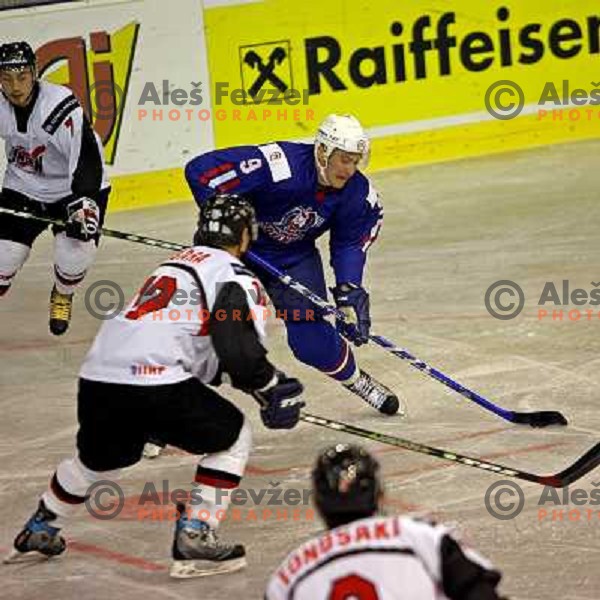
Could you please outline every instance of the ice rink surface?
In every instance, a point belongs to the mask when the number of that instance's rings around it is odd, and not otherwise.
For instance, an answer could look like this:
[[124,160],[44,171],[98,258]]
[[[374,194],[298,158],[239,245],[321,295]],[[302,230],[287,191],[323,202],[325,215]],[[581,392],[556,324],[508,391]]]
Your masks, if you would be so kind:
[[[570,418],[570,427],[541,430],[506,423],[372,345],[357,351],[361,366],[407,397],[410,413],[407,421],[380,416],[334,383],[294,361],[287,348],[281,323],[273,322],[270,349],[275,362],[305,381],[310,412],[542,474],[559,471],[600,439],[600,416],[597,406],[600,360],[598,306],[548,306],[565,312],[562,322],[538,318],[538,301],[546,281],[554,281],[560,294],[563,279],[589,292],[600,279],[598,231],[600,216],[598,189],[600,142],[589,142],[375,174],[387,214],[382,235],[370,253],[367,281],[372,297],[373,331],[387,336],[422,359],[504,407],[517,410],[560,409]],[[105,237],[97,261],[76,301],[71,330],[62,338],[53,338],[47,331],[47,300],[51,286],[50,235],[39,241],[9,295],[0,302],[0,506],[0,550],[6,553],[60,460],[73,452],[76,427],[75,383],[81,361],[100,323],[85,311],[82,292],[95,281],[109,279],[119,283],[130,298],[154,266],[170,253]],[[66,532],[71,550],[61,559],[32,565],[0,565],[0,597],[9,599],[60,598],[67,600],[261,598],[268,574],[287,552],[321,528],[305,506],[298,507],[295,521],[288,506],[288,519],[265,516],[266,503],[241,507],[238,522],[226,522],[221,529],[223,537],[247,544],[248,569],[235,574],[178,582],[167,577],[173,523],[155,516],[140,520],[134,506],[146,483],[169,479],[171,488],[187,488],[194,472],[195,458],[171,450],[164,456],[127,470],[121,482],[130,508],[113,521],[92,520],[83,510]],[[453,524],[504,572],[503,593],[520,600],[598,600],[600,596],[600,505],[545,506],[549,513],[563,510],[563,520],[539,517],[541,486],[523,483],[526,501],[522,514],[511,520],[496,520],[487,511],[483,499],[489,486],[503,477],[374,443],[367,443],[381,459],[386,485],[386,511],[424,513]],[[333,441],[362,441],[303,423],[287,434],[263,429],[253,400],[232,394],[252,420],[255,443],[244,488],[306,488],[316,450]],[[194,229],[195,211],[190,202],[150,210],[110,215],[106,227],[187,243]],[[504,321],[491,318],[484,305],[484,292],[493,282],[505,279],[519,283],[527,299],[520,317]],[[571,487],[591,491],[600,485],[599,468]],[[582,309],[580,321],[569,321],[569,309]],[[594,310],[588,322],[585,309]]]

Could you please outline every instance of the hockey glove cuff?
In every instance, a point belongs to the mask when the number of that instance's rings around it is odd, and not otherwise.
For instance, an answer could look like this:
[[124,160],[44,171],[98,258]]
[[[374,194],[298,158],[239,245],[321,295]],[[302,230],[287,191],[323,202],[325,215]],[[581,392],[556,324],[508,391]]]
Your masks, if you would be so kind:
[[67,221],[65,229],[68,237],[84,241],[88,241],[94,237],[98,232],[100,217],[100,211],[98,206],[95,201],[89,198],[83,197],[68,204],[66,208],[67,210]]
[[299,420],[301,409],[306,405],[300,396],[303,391],[303,387],[299,380],[287,377],[283,372],[276,372],[272,380],[264,388],[250,392],[261,406],[261,419],[266,427],[272,429],[290,429],[296,426]]
[[343,283],[331,289],[333,295],[337,306],[346,316],[346,320],[336,319],[336,326],[339,332],[357,346],[359,346],[368,342],[371,323],[369,295],[364,288],[352,283]]

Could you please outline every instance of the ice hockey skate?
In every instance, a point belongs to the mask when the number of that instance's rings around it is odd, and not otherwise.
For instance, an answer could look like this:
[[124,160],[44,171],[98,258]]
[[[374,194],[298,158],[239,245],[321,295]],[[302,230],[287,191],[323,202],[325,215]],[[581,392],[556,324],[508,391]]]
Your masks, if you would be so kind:
[[405,403],[388,388],[376,380],[367,373],[360,369],[358,377],[350,384],[344,386],[350,391],[362,398],[365,402],[383,414],[390,415],[398,414],[403,417],[406,416],[407,410]]
[[72,310],[73,294],[61,294],[54,285],[51,293],[50,300],[50,309],[49,326],[51,333],[57,336],[65,333],[68,329],[71,318]]
[[175,534],[172,551],[173,561],[170,571],[171,578],[187,578],[207,576],[240,570],[246,566],[244,545],[236,544],[229,544],[220,542],[216,532],[209,524],[198,519],[189,519],[185,512],[185,505],[177,505],[178,518],[176,523]]
[[3,561],[6,565],[40,559],[48,559],[62,554],[66,548],[65,540],[59,534],[60,529],[52,526],[51,522],[57,518],[53,512],[46,508],[44,501],[40,500],[38,508],[25,525],[23,529],[15,538],[12,552],[5,557]]

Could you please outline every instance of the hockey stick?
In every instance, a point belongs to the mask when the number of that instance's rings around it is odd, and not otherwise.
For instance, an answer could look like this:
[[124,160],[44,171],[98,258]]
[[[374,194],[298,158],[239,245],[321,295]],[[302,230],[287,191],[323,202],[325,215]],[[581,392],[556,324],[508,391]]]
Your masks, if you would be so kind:
[[[370,339],[376,344],[400,359],[409,361],[409,365],[419,370],[450,388],[489,411],[508,421],[519,424],[527,424],[533,427],[543,427],[551,425],[567,425],[567,419],[559,412],[555,411],[519,412],[508,410],[496,405],[475,392],[463,386],[449,377],[418,359],[405,349],[400,348],[383,336],[371,335]],[[284,273],[251,251],[246,256],[255,263],[273,275],[283,283],[308,299],[321,309],[326,314],[331,314],[341,319],[345,319],[345,315],[302,284]],[[185,245],[134,234],[126,233],[109,229],[102,229],[102,234],[106,236],[169,250],[179,251],[189,247]],[[0,206],[0,211],[17,217],[33,219],[55,225],[64,225],[64,222]]]
[[[459,383],[411,354],[408,350],[397,347],[394,343],[382,336],[370,334],[369,339],[377,345],[400,359],[409,361],[409,365],[452,389],[468,399],[508,421],[519,424],[527,424],[533,427],[543,427],[551,425],[568,425],[567,420],[559,411],[516,412],[500,407]],[[302,295],[323,310],[324,314],[331,315],[343,320],[346,318],[343,312],[328,303],[318,295],[302,284],[266,261],[250,250],[245,256],[278,279],[282,283]]]
[[397,437],[368,430],[355,426],[336,421],[303,412],[300,418],[305,422],[336,431],[346,433],[418,453],[424,454],[498,474],[552,487],[559,488],[565,487],[578,480],[597,467],[600,463],[600,441],[567,468],[553,475],[539,475],[497,464]]
[[[139,235],[127,233],[104,228],[100,232],[105,236],[132,242],[139,243],[168,250],[180,251],[189,247],[189,246]],[[20,211],[0,206],[0,213],[4,213],[21,218],[26,218],[39,221],[44,222],[50,225],[65,226],[63,221],[40,216],[24,211]]]

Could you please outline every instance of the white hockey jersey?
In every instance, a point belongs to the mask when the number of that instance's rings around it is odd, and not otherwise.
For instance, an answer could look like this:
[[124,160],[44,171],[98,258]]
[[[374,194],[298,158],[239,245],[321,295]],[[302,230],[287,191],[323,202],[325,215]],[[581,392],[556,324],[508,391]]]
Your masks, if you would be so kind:
[[7,163],[3,187],[20,193],[34,200],[45,203],[52,203],[72,195],[76,197],[86,196],[108,186],[109,182],[104,165],[102,145],[98,137],[84,118],[84,113],[78,101],[69,88],[40,80],[33,107],[25,124],[17,116],[18,111],[0,92],[0,137],[4,139]]
[[[132,302],[113,319],[104,321],[80,370],[80,377],[91,380],[113,383],[140,385],[154,385],[176,383],[194,376],[204,383],[210,383],[217,373],[219,362],[211,341],[208,324],[220,287],[227,282],[237,282],[245,291],[251,318],[260,341],[264,340],[267,314],[266,301],[267,297],[261,284],[241,262],[226,251],[202,246],[197,246],[179,253],[160,265],[146,281]],[[217,313],[214,318],[224,318]]]
[[[419,521],[406,517],[395,516],[362,519],[329,531],[305,543],[287,556],[271,577],[265,595],[266,600],[444,600],[448,598],[443,592],[443,572],[447,572],[443,564],[442,539],[450,534],[448,528]],[[487,561],[471,551],[460,547],[470,563],[481,566],[486,572],[492,568]]]

